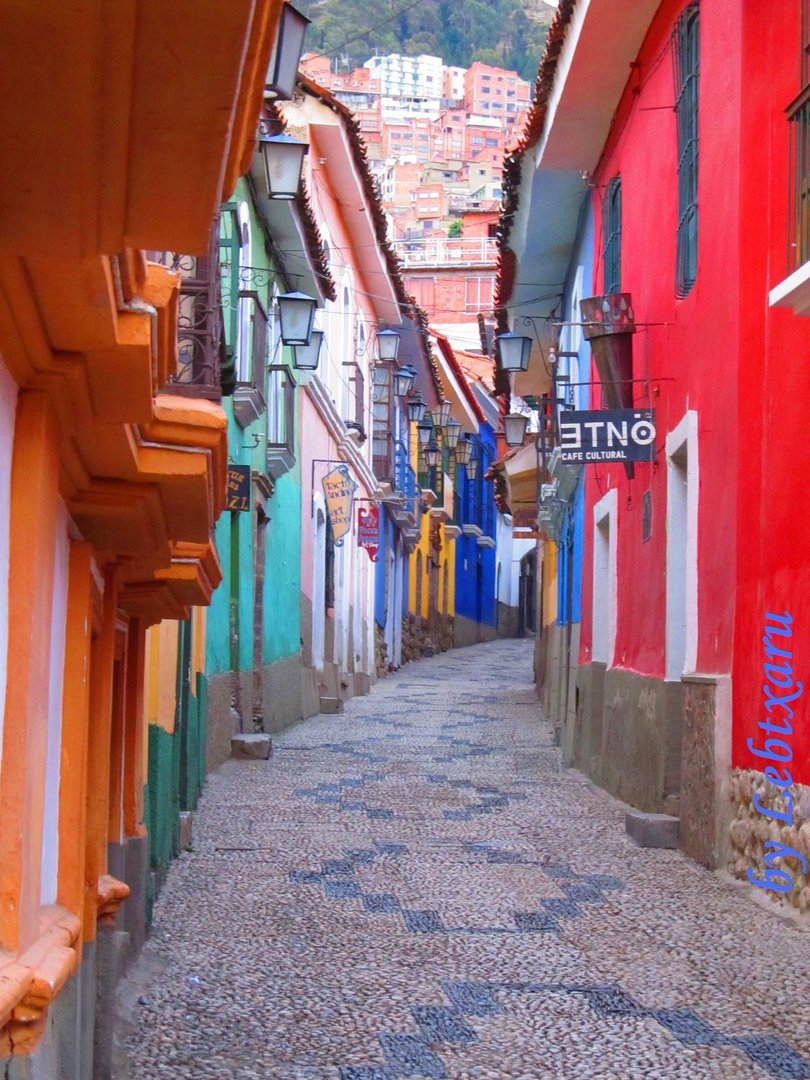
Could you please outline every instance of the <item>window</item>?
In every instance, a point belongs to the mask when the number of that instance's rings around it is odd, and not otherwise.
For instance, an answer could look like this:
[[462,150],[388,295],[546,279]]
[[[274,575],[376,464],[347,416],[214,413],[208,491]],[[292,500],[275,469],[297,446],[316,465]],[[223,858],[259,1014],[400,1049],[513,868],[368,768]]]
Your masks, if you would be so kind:
[[790,140],[790,216],[788,235],[788,273],[793,272],[810,259],[810,0],[802,0],[801,64],[800,71],[802,91],[788,109]]
[[492,311],[494,277],[467,277],[465,281],[465,312],[469,314],[477,314],[481,312],[488,312]]
[[603,232],[604,294],[618,293],[621,288],[621,203],[622,197],[621,178],[616,176],[608,184],[603,209]]
[[697,271],[698,208],[697,203],[698,152],[699,25],[699,6],[695,3],[685,9],[676,23],[673,46],[675,68],[676,110],[678,146],[678,210],[676,292],[679,297],[685,297],[694,285]]
[[392,398],[391,369],[387,366],[379,365],[373,368],[372,379],[372,411],[373,429],[372,442],[373,468],[376,476],[380,479],[389,479],[392,473],[391,451],[392,441]]

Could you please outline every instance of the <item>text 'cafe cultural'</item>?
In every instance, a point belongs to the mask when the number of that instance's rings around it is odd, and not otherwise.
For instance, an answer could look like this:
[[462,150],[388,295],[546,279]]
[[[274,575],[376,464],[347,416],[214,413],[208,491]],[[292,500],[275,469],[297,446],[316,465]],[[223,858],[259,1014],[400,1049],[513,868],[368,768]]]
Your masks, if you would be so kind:
[[560,459],[566,463],[581,464],[610,461],[625,462],[642,462],[655,460],[655,410],[599,410],[564,413],[560,418]]

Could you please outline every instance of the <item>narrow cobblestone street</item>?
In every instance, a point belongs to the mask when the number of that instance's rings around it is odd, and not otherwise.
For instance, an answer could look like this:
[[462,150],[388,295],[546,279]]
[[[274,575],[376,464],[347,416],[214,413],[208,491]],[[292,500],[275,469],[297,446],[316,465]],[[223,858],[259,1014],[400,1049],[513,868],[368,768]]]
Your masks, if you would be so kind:
[[675,852],[640,850],[623,832],[623,808],[572,771],[562,770],[531,685],[531,645],[514,641],[478,646],[411,665],[349,704],[344,715],[316,717],[277,737],[271,762],[230,762],[210,777],[194,826],[194,847],[173,865],[156,908],[150,949],[166,966],[144,991],[128,1046],[131,1078],[190,1077],[369,1080],[421,1077],[466,1080],[600,1079],[810,1078],[810,1013],[802,975],[810,968],[810,937],[754,903],[749,886],[728,884]]

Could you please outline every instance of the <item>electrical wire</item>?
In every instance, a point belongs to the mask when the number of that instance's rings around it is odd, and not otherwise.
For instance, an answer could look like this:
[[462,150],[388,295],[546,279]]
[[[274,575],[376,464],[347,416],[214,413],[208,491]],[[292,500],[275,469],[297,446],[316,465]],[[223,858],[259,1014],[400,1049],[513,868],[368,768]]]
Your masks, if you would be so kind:
[[407,5],[391,16],[357,34],[346,39],[340,44],[332,48],[329,53],[324,53],[316,54],[308,58],[309,60],[329,57],[331,53],[338,53],[347,45],[366,37],[382,27],[396,21],[404,14],[420,5],[424,0],[413,0],[415,1]]

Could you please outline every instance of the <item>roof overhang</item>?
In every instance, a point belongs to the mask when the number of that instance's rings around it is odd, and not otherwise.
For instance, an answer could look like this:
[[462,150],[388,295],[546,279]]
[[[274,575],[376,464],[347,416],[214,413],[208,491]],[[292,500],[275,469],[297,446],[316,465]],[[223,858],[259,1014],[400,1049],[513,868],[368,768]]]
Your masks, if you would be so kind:
[[319,298],[321,305],[325,298],[326,283],[317,275],[308,251],[305,226],[295,201],[284,199],[271,199],[268,195],[263,161],[260,153],[255,153],[251,161],[250,174],[254,203],[258,213],[265,223],[279,255],[279,262],[285,275],[295,279],[289,286]]
[[[368,299],[380,321],[396,325],[400,322],[400,306],[384,252],[376,234],[372,208],[369,204],[351,144],[340,116],[323,104],[307,97],[307,117],[311,141],[311,152],[314,162],[324,158],[329,164],[329,183],[342,211],[343,221],[357,251],[361,257],[359,261]],[[316,167],[313,172],[317,177],[319,171]]]
[[[577,0],[560,54],[539,139],[523,153],[516,211],[507,245],[516,255],[515,281],[507,306],[510,326],[522,333],[521,316],[549,317],[558,312],[584,201],[589,194],[588,179],[596,169],[610,131],[611,124],[628,79],[631,64],[636,58],[661,0]],[[549,322],[537,322],[542,340],[552,343],[552,328]]]

